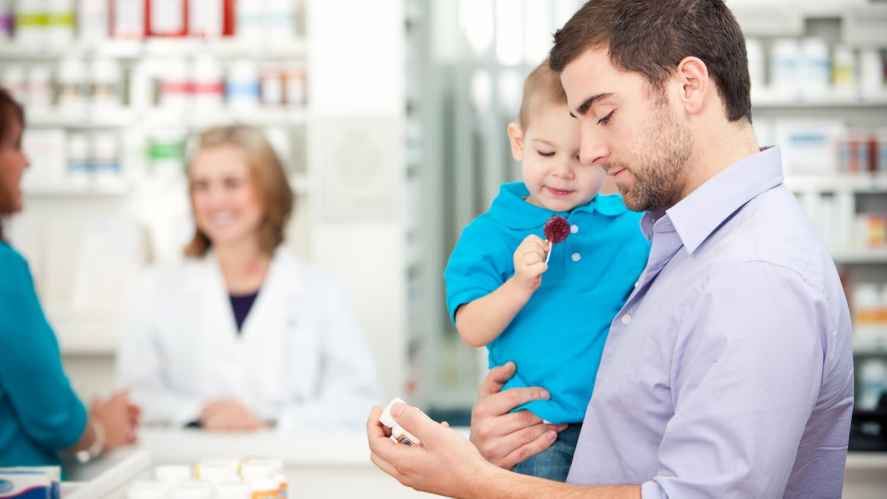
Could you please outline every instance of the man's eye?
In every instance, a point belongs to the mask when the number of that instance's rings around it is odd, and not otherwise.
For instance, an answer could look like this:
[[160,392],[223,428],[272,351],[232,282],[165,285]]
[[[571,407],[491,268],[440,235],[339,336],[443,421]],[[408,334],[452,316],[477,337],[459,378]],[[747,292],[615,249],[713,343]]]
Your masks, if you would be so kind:
[[599,120],[598,120],[597,124],[600,125],[607,125],[615,112],[615,109],[608,114],[604,117]]
[[540,156],[547,157],[553,157],[555,154],[555,152],[551,151],[553,152],[538,151],[538,153]]

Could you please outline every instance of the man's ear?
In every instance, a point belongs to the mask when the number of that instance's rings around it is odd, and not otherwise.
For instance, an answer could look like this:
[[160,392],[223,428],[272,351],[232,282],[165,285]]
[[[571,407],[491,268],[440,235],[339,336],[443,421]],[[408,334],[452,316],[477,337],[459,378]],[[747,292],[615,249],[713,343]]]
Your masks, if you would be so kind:
[[507,132],[511,147],[512,155],[515,161],[523,161],[524,135],[523,130],[519,124],[515,122],[510,122],[507,128]]
[[697,114],[703,110],[709,97],[709,93],[715,89],[714,83],[711,79],[706,65],[702,60],[696,57],[685,57],[677,66],[676,74],[680,83],[680,99],[685,109],[688,114]]

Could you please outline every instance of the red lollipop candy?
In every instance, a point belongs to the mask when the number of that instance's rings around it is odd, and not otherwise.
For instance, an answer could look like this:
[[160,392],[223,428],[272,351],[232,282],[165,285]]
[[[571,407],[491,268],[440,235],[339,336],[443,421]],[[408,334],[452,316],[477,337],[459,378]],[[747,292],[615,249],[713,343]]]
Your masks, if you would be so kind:
[[570,226],[567,220],[560,216],[552,216],[546,223],[544,227],[544,234],[549,243],[549,247],[545,262],[547,264],[550,258],[552,252],[553,244],[561,243],[567,238],[571,231]]
[[567,238],[570,233],[570,226],[567,220],[560,216],[552,216],[546,223],[544,227],[544,234],[547,240],[553,244],[557,244],[563,242]]

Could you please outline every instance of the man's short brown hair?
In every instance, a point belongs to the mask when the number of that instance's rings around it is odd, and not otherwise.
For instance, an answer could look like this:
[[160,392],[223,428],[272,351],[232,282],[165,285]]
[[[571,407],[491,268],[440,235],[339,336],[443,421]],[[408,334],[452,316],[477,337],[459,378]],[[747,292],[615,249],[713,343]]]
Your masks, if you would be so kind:
[[590,0],[554,36],[554,45],[550,53],[550,65],[558,73],[588,49],[607,47],[611,61],[617,67],[642,74],[658,90],[684,57],[694,56],[703,61],[714,81],[725,104],[727,117],[732,122],[745,117],[751,122],[750,81],[744,37],[734,16],[722,0]]
[[567,101],[560,79],[560,75],[552,70],[547,58],[529,74],[524,83],[522,100],[519,115],[519,123],[522,129],[526,130],[532,114],[538,113],[539,106],[558,105],[564,105]]

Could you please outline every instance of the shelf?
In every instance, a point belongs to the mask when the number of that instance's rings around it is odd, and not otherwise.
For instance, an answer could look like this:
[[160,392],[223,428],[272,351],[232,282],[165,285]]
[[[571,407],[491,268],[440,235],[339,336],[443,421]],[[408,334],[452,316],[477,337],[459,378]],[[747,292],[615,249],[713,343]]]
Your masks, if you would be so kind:
[[201,111],[193,108],[154,110],[147,111],[142,122],[146,127],[170,127],[203,128],[215,125],[234,123],[242,123],[255,126],[284,126],[303,125],[307,120],[307,114],[304,109],[298,108],[289,109],[285,108],[275,108],[271,109],[260,107],[253,109],[232,109],[224,108]]
[[852,249],[832,250],[831,253],[836,262],[840,263],[849,264],[860,263],[858,264],[873,263],[887,263],[887,249],[864,249]]
[[66,184],[52,185],[26,186],[23,191],[26,196],[41,197],[113,197],[124,196],[130,193],[132,189],[127,185],[112,185],[92,184],[88,185]]
[[54,110],[43,110],[29,111],[27,115],[28,126],[74,128],[116,128],[129,126],[135,122],[136,113],[130,109],[118,108],[116,109],[94,109],[89,112],[69,112]]
[[849,174],[836,174],[830,175],[788,175],[785,179],[785,185],[789,190],[811,192],[855,192],[870,193],[887,192],[887,175]]
[[111,40],[88,43],[78,41],[68,46],[43,46],[23,45],[12,43],[0,43],[0,59],[33,60],[51,60],[75,56],[104,57],[122,59],[188,57],[200,55],[209,55],[221,58],[234,58],[238,57],[279,59],[286,58],[304,58],[307,53],[307,45],[304,40],[299,39],[283,41],[267,40],[248,41],[242,40],[211,40],[189,39],[172,40],[160,39],[149,39],[145,41]]
[[225,107],[203,110],[191,107],[178,109],[153,109],[145,111],[137,111],[129,109],[105,110],[82,113],[65,112],[45,110],[29,113],[27,117],[28,125],[37,127],[78,128],[120,128],[140,124],[150,127],[174,127],[201,128],[213,125],[236,122],[259,126],[288,126],[305,124],[308,113],[302,108],[270,108],[258,107],[252,110],[246,109],[230,109]]
[[763,109],[839,109],[856,108],[860,109],[881,108],[887,108],[887,92],[883,95],[867,97],[837,96],[825,96],[818,98],[799,98],[795,99],[764,96],[752,97],[752,111]]

